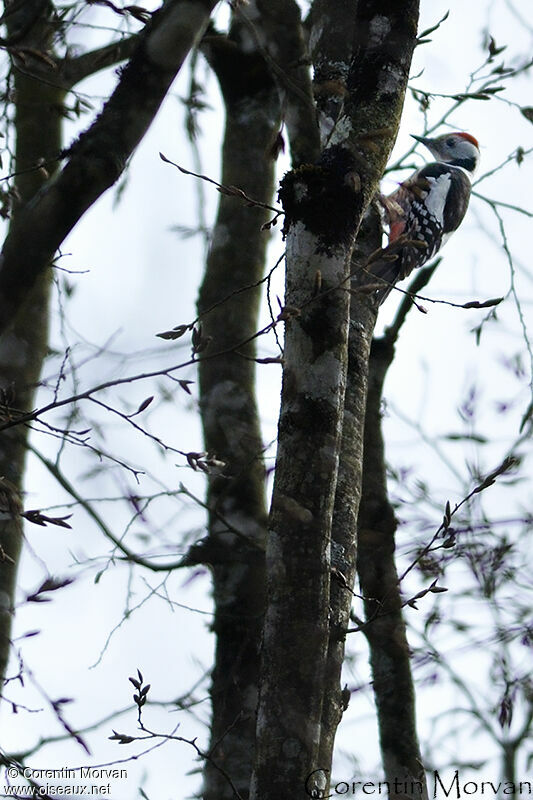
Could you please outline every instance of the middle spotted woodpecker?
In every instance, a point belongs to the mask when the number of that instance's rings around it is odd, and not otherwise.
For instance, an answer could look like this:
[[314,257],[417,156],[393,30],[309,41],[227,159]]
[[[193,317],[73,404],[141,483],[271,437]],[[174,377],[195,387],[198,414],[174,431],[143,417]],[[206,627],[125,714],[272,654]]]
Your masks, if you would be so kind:
[[[389,228],[389,243],[392,260],[377,261],[371,268],[372,273],[386,283],[383,289],[378,290],[378,299],[381,304],[397,282],[408,276],[416,268],[422,266],[436,254],[449,237],[459,226],[465,216],[471,193],[471,179],[479,161],[480,154],[477,140],[468,133],[457,132],[442,135],[433,139],[417,136],[413,137],[426,146],[436,160],[418,170],[399,186],[393,194],[380,198]],[[394,247],[395,242],[399,245],[396,251]]]

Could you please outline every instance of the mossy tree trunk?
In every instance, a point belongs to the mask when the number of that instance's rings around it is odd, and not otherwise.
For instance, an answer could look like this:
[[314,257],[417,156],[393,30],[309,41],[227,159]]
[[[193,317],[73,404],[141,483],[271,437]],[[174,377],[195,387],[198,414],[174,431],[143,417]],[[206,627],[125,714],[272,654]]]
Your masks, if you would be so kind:
[[[361,220],[382,175],[398,128],[416,35],[418,15],[418,2],[320,0],[313,5],[313,55],[323,147],[317,163],[300,167],[285,177],[280,192],[286,215],[286,328],[281,412],[278,431],[278,452],[267,551],[268,600],[263,639],[263,655],[257,729],[257,752],[251,796],[257,800],[301,795],[311,772],[330,770],[333,732],[327,730],[328,744],[321,749],[322,724],[330,698],[325,693],[331,657],[340,668],[339,658],[329,648],[330,636],[339,636],[337,625],[330,626],[330,551],[335,495],[341,446],[348,353],[350,263]],[[357,429],[352,435],[362,442],[366,365],[354,378],[361,382]],[[354,322],[364,328],[368,351],[376,313],[363,313]],[[363,471],[361,459],[354,474],[358,483],[353,489],[353,519],[356,515]],[[352,575],[355,555],[355,529],[351,529],[349,547]],[[351,594],[345,591],[343,616],[351,605]],[[317,775],[317,791],[323,791],[327,779]],[[319,763],[320,754],[327,754],[328,763]]]
[[[210,566],[213,578],[216,647],[211,689],[212,713],[209,753],[215,764],[229,775],[242,798],[247,798],[253,759],[261,635],[265,605],[265,556],[267,521],[266,474],[256,395],[256,341],[242,344],[257,331],[268,232],[261,227],[273,212],[245,205],[239,198],[221,195],[198,304],[203,336],[210,339],[209,347],[201,354],[199,366],[201,413],[206,449],[226,464],[219,474],[210,476],[208,488],[209,523],[207,540],[193,549],[194,558]],[[259,202],[271,204],[274,188],[275,145],[281,119],[279,91],[258,48],[248,46],[249,32],[237,15],[227,37],[213,34],[204,39],[203,49],[218,78],[226,110],[226,119],[222,157],[222,184],[238,187]],[[229,800],[234,796],[232,787],[220,770],[205,762],[203,800]],[[210,352],[222,353],[212,359]]]

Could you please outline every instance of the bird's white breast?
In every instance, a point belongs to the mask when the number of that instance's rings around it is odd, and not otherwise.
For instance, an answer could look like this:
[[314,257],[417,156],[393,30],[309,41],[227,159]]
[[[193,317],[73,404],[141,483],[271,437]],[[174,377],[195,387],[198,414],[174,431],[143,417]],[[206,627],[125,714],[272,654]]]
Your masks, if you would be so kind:
[[451,182],[451,173],[445,173],[437,177],[428,177],[427,179],[430,185],[429,191],[425,200],[425,205],[428,211],[436,220],[444,220],[444,209]]

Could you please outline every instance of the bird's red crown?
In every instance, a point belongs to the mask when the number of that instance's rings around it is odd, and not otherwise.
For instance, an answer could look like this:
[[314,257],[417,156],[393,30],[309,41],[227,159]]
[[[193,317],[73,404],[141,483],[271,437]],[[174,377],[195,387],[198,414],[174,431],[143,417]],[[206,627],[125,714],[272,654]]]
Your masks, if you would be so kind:
[[479,149],[479,144],[477,140],[471,135],[467,133],[463,132],[458,132],[453,135],[461,136],[460,137],[470,142]]

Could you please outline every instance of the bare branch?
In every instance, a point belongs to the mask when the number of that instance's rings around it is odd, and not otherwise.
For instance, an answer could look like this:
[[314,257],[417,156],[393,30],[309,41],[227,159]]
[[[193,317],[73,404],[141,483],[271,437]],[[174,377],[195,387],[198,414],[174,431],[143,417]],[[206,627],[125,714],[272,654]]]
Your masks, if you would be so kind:
[[86,78],[101,70],[126,60],[132,56],[140,38],[140,34],[135,34],[94,50],[69,58],[59,65],[59,73],[65,88],[71,88]]
[[4,330],[16,315],[29,289],[49,264],[61,242],[97,198],[119,178],[130,156],[148,129],[185,57],[203,32],[217,0],[170,0],[154,15],[141,38],[132,59],[123,73],[115,91],[94,123],[67,152],[68,161],[60,175],[46,185],[35,199],[21,210],[3,246],[0,263],[0,331]]

